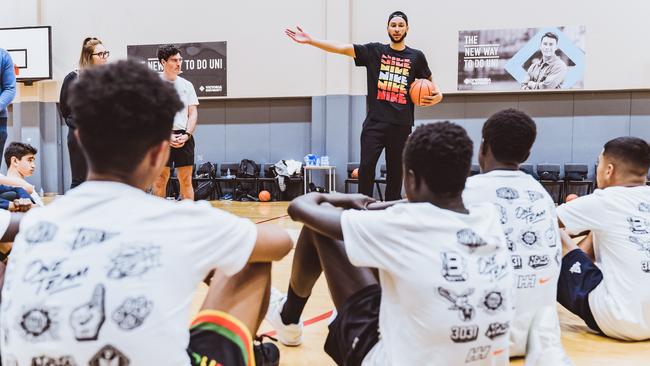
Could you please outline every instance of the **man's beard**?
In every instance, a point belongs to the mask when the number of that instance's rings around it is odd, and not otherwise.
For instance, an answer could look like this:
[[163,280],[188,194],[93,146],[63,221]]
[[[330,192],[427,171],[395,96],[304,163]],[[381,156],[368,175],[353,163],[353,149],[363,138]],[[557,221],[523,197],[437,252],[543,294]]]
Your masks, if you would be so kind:
[[407,34],[407,32],[405,32],[400,38],[396,39],[394,39],[392,34],[388,34],[391,41],[391,42],[395,43],[399,43],[403,41]]

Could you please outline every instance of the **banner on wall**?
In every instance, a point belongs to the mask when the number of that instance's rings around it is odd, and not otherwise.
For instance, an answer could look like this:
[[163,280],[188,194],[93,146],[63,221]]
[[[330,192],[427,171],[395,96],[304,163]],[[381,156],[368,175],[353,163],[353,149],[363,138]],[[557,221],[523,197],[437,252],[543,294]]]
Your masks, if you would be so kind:
[[[206,97],[227,96],[227,42],[198,42],[174,44],[180,49],[183,60],[181,77],[186,79],[193,83],[198,97]],[[129,59],[137,59],[144,63],[152,70],[159,72],[163,71],[162,66],[159,62],[157,56],[157,49],[163,44],[154,44],[150,45],[127,45],[127,55]]]
[[527,90],[580,89],[584,87],[586,26],[560,26],[558,27],[459,31],[458,68],[458,80],[457,89],[461,91],[504,91]]

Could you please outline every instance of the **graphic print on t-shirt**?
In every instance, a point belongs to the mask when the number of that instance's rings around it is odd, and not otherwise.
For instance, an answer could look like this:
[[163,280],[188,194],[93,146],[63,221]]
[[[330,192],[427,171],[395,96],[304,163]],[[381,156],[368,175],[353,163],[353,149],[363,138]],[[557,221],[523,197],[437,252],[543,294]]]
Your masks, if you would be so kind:
[[121,351],[109,344],[105,346],[96,353],[91,359],[88,364],[90,366],[101,366],[105,365],[118,366],[126,366],[130,365],[130,361],[128,357],[121,352]]
[[109,232],[100,229],[80,228],[77,233],[74,240],[71,244],[71,250],[77,250],[88,246],[94,244],[102,243],[112,238],[117,235],[117,233]]
[[160,259],[161,250],[160,246],[150,245],[146,246],[132,245],[127,245],[120,248],[119,251],[114,252],[111,258],[111,267],[108,272],[107,277],[113,279],[122,279],[128,277],[139,277],[146,273],[151,269],[161,266]]
[[474,293],[474,289],[472,288],[469,289],[460,294],[456,294],[456,293],[450,290],[446,289],[442,287],[438,287],[438,293],[452,304],[449,310],[458,310],[460,319],[466,322],[472,320],[475,314],[475,310],[473,306],[469,302],[469,296]]
[[88,266],[80,264],[69,264],[68,258],[63,258],[48,262],[44,262],[39,259],[34,260],[27,265],[25,273],[23,277],[23,282],[34,287],[36,296],[42,293],[49,295],[81,286],[88,274],[89,270]]
[[39,223],[27,229],[26,228],[24,239],[30,246],[33,245],[51,241],[53,240],[58,230],[57,226],[51,223],[47,222],[39,222]]
[[150,313],[153,307],[153,302],[142,296],[135,298],[127,298],[113,313],[112,318],[122,330],[132,330],[142,325],[145,319]]
[[41,342],[59,339],[59,323],[58,319],[59,313],[59,308],[40,305],[26,306],[20,313],[17,323],[17,327],[20,336],[29,342]]
[[634,234],[649,234],[649,227],[650,225],[648,221],[641,217],[633,216],[635,217],[628,217],[627,220],[629,224],[630,231]]
[[642,202],[640,204],[639,202],[638,210],[641,212],[646,212],[646,213],[650,212],[650,203]]
[[[34,366],[77,366],[77,364],[72,356],[68,356],[52,357],[43,355],[36,357],[32,358],[31,365]],[[17,361],[14,365],[18,365]],[[10,366],[13,364],[9,363],[8,365]]]
[[74,336],[77,341],[94,341],[98,339],[99,332],[105,320],[105,296],[106,290],[104,285],[100,284],[95,286],[92,296],[90,300],[76,307],[70,314],[70,325],[73,331]]
[[[644,252],[647,257],[650,257],[650,239],[640,238],[642,237],[629,236],[629,241],[637,245],[640,251]],[[650,273],[650,261],[645,260],[641,262],[641,270],[646,273]]]
[[382,54],[381,58],[381,62],[377,88],[377,99],[405,105],[407,102],[407,91],[408,79],[411,67],[411,60]]
[[444,278],[448,281],[452,282],[456,282],[465,281],[467,278],[466,264],[463,256],[455,252],[442,252],[442,273]]

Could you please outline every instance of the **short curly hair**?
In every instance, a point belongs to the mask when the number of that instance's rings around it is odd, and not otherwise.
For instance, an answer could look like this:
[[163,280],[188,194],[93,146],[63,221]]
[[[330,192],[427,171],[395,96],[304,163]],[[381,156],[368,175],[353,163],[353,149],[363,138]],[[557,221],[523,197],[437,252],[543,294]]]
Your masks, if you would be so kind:
[[406,170],[412,170],[417,178],[423,180],[431,192],[444,195],[457,195],[463,191],[466,179],[470,171],[473,148],[473,143],[464,128],[448,121],[420,125],[408,138],[403,154],[403,160]]
[[166,61],[172,56],[173,56],[180,53],[180,49],[176,46],[172,44],[168,44],[159,47],[157,53],[157,55],[159,62]]
[[482,154],[486,153],[489,146],[495,159],[502,163],[519,164],[523,163],[528,157],[531,149],[536,138],[536,125],[532,118],[522,111],[515,109],[505,109],[490,116],[484,124],[482,129],[483,147]]
[[131,173],[142,160],[149,149],[159,143],[170,138],[174,115],[184,107],[173,85],[162,80],[158,74],[150,70],[143,64],[133,61],[121,61],[108,65],[86,70],[71,87],[71,107],[77,126],[81,145],[90,166],[97,172],[116,172]]

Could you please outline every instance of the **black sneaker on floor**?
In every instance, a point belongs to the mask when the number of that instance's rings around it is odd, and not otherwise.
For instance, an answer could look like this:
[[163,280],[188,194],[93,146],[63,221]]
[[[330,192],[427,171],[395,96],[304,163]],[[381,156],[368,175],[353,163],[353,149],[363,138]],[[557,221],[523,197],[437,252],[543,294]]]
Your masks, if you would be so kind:
[[263,335],[255,339],[254,344],[254,354],[257,366],[279,366],[280,352],[278,348],[275,344],[267,342],[268,343],[262,343],[263,338],[266,337],[271,339],[275,341],[275,339],[269,336]]

